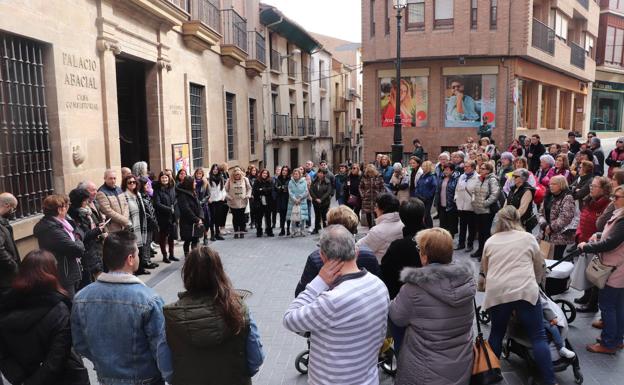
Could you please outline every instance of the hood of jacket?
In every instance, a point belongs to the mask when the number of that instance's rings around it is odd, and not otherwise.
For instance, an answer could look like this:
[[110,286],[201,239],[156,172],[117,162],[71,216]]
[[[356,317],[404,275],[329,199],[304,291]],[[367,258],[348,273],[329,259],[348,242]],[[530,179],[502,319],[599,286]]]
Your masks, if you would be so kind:
[[213,299],[206,294],[196,294],[192,295],[187,292],[179,293],[179,301],[164,307],[164,313],[167,324],[168,332],[182,340],[181,343],[190,345],[199,348],[213,347],[221,344],[228,338],[232,336],[227,327],[223,318],[214,303]]
[[42,319],[60,302],[64,302],[69,309],[71,309],[71,300],[60,293],[56,292],[37,292],[25,293],[17,292],[12,290],[4,297],[0,303],[0,328],[4,331],[13,331],[17,333],[23,333],[27,332],[36,326],[38,322]]
[[393,212],[389,213],[383,214],[376,219],[376,221],[379,225],[379,223],[400,222],[400,217],[398,212]]
[[409,267],[402,270],[401,275],[401,281],[419,286],[429,294],[452,307],[459,307],[465,305],[467,301],[472,301],[476,292],[473,267],[467,263],[457,262],[453,262],[449,264],[433,264],[427,265],[421,268],[413,268]]

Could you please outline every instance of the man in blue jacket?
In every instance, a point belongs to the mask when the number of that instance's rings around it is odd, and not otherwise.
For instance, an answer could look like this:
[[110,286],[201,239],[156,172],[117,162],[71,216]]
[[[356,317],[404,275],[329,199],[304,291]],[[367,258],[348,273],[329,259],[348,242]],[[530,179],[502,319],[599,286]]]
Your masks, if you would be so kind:
[[71,324],[73,343],[77,352],[93,362],[100,383],[111,385],[164,385],[166,381],[171,383],[172,367],[171,353],[166,340],[162,298],[133,274],[139,267],[139,251],[136,245],[136,236],[128,231],[109,233],[103,244],[103,261],[110,271],[99,275],[96,282],[87,286],[76,295],[72,309]]

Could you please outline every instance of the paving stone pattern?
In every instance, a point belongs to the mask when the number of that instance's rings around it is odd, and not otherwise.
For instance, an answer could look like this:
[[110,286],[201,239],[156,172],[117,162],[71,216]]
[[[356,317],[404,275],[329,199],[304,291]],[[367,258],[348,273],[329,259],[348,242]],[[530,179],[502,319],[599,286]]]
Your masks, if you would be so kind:
[[[307,377],[299,374],[294,367],[295,357],[307,347],[304,338],[287,331],[282,327],[282,318],[284,311],[293,299],[294,291],[308,254],[315,249],[319,237],[310,235],[303,238],[291,238],[281,237],[257,239],[254,232],[250,231],[244,240],[234,240],[230,234],[225,241],[217,241],[211,245],[220,253],[227,272],[236,288],[250,290],[253,294],[247,298],[247,302],[259,327],[267,358],[261,370],[253,379],[253,383],[259,385],[294,385],[307,383]],[[586,385],[624,385],[624,355],[610,356],[592,354],[585,351],[584,347],[598,336],[599,332],[590,326],[593,315],[580,315],[572,324],[570,331],[570,342],[579,355]],[[162,265],[150,276],[145,279],[148,285],[154,287],[167,303],[174,301],[182,287],[179,269],[183,263],[178,262],[170,265]],[[513,354],[509,361],[503,360],[502,365],[505,379],[504,384],[513,385],[526,384],[528,374],[524,362]],[[573,372],[569,369],[556,375],[560,384],[574,384]],[[393,379],[380,371],[380,381],[382,385],[393,385]],[[456,252],[456,258],[470,259],[467,252]],[[571,298],[579,295],[573,289],[565,296]],[[486,338],[490,331],[485,325],[484,333]],[[182,254],[181,245],[176,248]],[[479,293],[477,303],[482,299]],[[154,260],[158,262],[158,255]]]

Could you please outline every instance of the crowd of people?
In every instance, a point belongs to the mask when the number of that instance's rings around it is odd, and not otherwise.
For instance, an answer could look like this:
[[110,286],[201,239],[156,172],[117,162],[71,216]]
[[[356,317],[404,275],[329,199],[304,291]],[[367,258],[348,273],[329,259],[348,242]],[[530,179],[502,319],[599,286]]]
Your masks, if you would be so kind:
[[[290,331],[310,335],[309,384],[378,384],[377,359],[389,335],[399,360],[395,384],[468,384],[472,373],[474,300],[477,289],[486,292],[482,306],[493,320],[488,343],[498,357],[512,312],[528,334],[544,384],[556,384],[547,338],[554,338],[561,357],[572,358],[576,355],[557,339],[557,320],[547,316],[540,300],[540,281],[544,273],[544,259],[538,240],[552,244],[554,258],[561,259],[572,248],[601,256],[603,263],[614,268],[604,288],[590,287],[576,300],[579,312],[602,313],[592,325],[602,330],[599,341],[586,345],[589,352],[615,354],[624,342],[624,271],[618,268],[624,261],[624,137],[617,140],[615,149],[605,154],[594,132],[581,144],[572,132],[565,143],[544,146],[537,135],[517,138],[504,152],[485,134],[476,144],[471,137],[453,153],[442,152],[435,163],[428,159],[421,142],[415,139],[415,152],[404,165],[380,153],[371,164],[340,164],[333,173],[326,163],[276,167],[275,174],[252,165],[245,169],[215,164],[208,170],[151,173],[145,161],[121,170],[120,184],[115,170],[106,170],[102,186],[86,180],[66,195],[52,194],[43,200],[43,216],[32,230],[39,247],[20,258],[10,221],[18,202],[9,192],[0,195],[0,372],[13,384],[89,384],[82,356],[92,361],[101,384],[249,384],[265,359],[259,331],[240,293],[234,289],[211,242],[244,238],[251,229],[257,237],[291,237],[320,233],[318,249],[310,253],[295,292],[295,299],[284,314],[283,325]],[[163,264],[183,260],[182,273],[184,290],[178,301],[168,305],[136,276],[157,267],[158,247]],[[469,261],[453,258],[457,250],[464,250],[481,265],[478,275]],[[369,230],[356,241],[360,222]],[[174,245],[180,240],[184,255],[176,255]],[[226,229],[227,215],[231,214],[232,230]]]

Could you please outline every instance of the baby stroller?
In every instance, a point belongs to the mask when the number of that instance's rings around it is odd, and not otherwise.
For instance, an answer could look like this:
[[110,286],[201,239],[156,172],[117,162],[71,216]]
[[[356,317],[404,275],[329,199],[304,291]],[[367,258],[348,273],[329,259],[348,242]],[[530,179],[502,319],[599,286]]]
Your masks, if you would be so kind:
[[[565,293],[570,288],[570,278],[575,265],[569,261],[580,254],[580,250],[576,249],[559,260],[555,260],[545,259],[546,269],[545,279],[541,286],[544,292],[549,298]],[[565,317],[568,324],[573,322],[576,318],[577,312],[574,304],[567,300],[558,298],[551,299],[560,307]],[[490,317],[488,312],[478,307],[479,313],[479,320],[485,324],[489,323]]]
[[[397,358],[392,347],[393,343],[392,338],[386,337],[382,346],[378,358],[378,364],[384,372],[391,376],[395,377],[397,370]],[[295,367],[298,372],[302,374],[307,374],[308,370],[310,346],[310,333],[306,333],[303,335],[307,340],[307,349],[300,353],[295,360]]]
[[[507,338],[503,345],[502,353],[504,358],[508,359],[512,352],[517,355],[527,362],[530,372],[534,373],[538,370],[537,364],[533,356],[532,349],[532,344],[530,340],[515,317],[512,318],[507,331]],[[571,358],[562,357],[552,341],[549,341],[550,350],[553,363],[554,372],[560,372],[564,371],[571,366],[574,374],[575,381],[578,385],[583,383],[583,376],[580,369],[578,354]],[[562,308],[551,299],[544,292],[540,292],[542,306],[548,306],[550,310],[554,312],[558,320],[558,324],[561,328],[560,333],[566,348],[574,352],[574,351],[567,338],[569,327],[566,316]],[[535,384],[535,379],[531,376],[526,383],[530,385]]]

